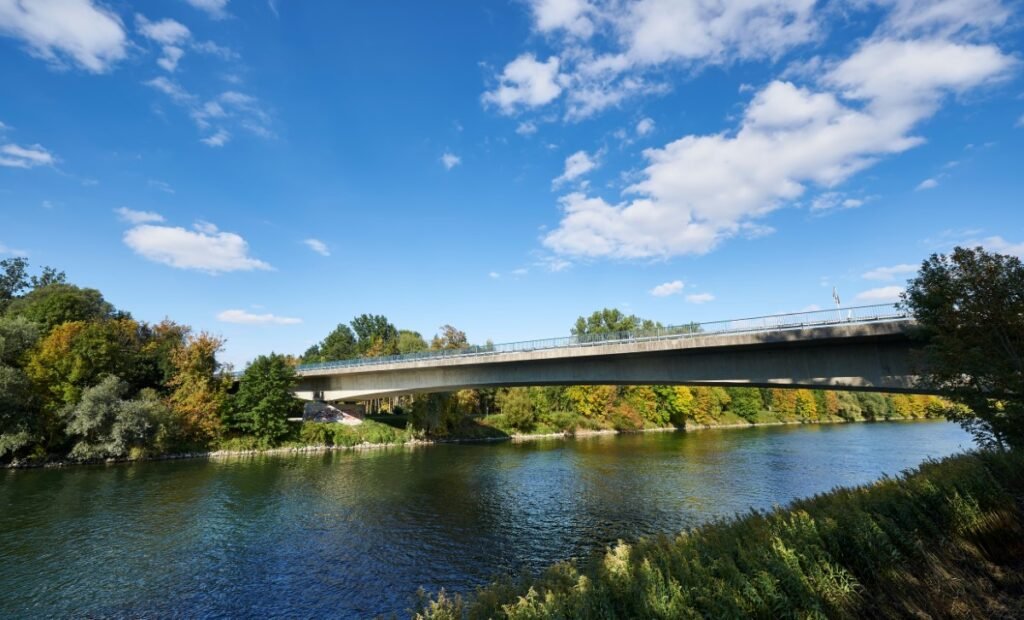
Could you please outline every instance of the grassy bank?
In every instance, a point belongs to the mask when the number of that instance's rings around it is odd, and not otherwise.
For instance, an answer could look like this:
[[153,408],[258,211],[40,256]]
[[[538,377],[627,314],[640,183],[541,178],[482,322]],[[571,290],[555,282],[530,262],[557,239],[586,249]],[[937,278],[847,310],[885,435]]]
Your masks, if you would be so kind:
[[910,473],[852,489],[839,489],[767,514],[755,513],[704,526],[680,535],[619,544],[586,562],[558,564],[535,578],[499,581],[467,598],[441,593],[423,604],[419,618],[610,618],[945,617],[1024,618],[1024,454],[981,453],[962,455],[924,464]]

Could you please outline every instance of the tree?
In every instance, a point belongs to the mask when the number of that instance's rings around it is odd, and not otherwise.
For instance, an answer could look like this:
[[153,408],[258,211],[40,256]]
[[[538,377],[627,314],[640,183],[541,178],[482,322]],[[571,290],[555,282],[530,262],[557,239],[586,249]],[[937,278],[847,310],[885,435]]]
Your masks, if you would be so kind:
[[215,357],[222,350],[224,340],[201,331],[198,335],[190,336],[170,353],[173,373],[167,385],[172,391],[167,401],[175,415],[178,424],[164,441],[172,443],[179,438],[205,443],[216,438],[221,434],[227,394],[231,381],[227,375],[219,374],[220,366]]
[[148,329],[131,319],[109,319],[98,321],[77,321],[60,324],[47,335],[31,353],[26,369],[43,397],[43,404],[51,413],[78,401],[83,390],[97,384],[106,375],[115,375],[126,381],[135,392],[146,387],[161,388],[161,377],[159,369],[145,350],[149,335]]
[[951,408],[948,415],[959,422],[983,444],[1002,447],[1024,447],[1024,263],[1016,257],[986,252],[981,247],[972,249],[956,247],[950,255],[934,254],[923,262],[918,275],[909,282],[901,302],[915,317],[919,328],[916,335],[924,342],[920,379],[922,386],[948,394],[953,401],[968,408],[969,414],[961,407]]
[[0,458],[21,448],[30,442],[38,416],[30,379],[23,369],[24,362],[28,352],[35,344],[38,339],[39,331],[36,325],[22,318],[0,318]]
[[764,409],[760,391],[756,388],[725,388],[731,399],[730,406],[730,410],[750,422],[754,422],[757,418],[758,414]]
[[248,366],[240,380],[239,390],[232,399],[233,419],[238,428],[254,435],[265,445],[273,445],[289,433],[287,418],[301,415],[302,403],[292,395],[292,390],[296,381],[295,370],[282,355],[272,353],[257,358]]
[[446,324],[440,327],[441,333],[433,337],[430,347],[431,350],[454,350],[463,349],[468,347],[468,341],[465,332],[461,331],[449,324]]
[[382,315],[363,314],[354,318],[351,322],[352,329],[358,338],[357,348],[360,354],[364,356],[374,357],[388,355],[393,355],[397,353],[398,330]]
[[77,439],[70,452],[71,457],[84,459],[128,456],[132,450],[143,448],[156,429],[155,421],[162,406],[158,400],[124,400],[130,386],[111,374],[96,385],[85,390],[80,401],[66,408],[64,416],[67,421],[66,432],[68,436]]
[[0,261],[0,314],[4,311],[9,302],[17,297],[27,289],[36,289],[55,284],[64,284],[67,276],[62,272],[48,266],[44,267],[38,276],[28,276],[28,260],[23,257],[15,257]]
[[27,274],[28,260],[23,257],[15,257],[0,261],[0,311],[4,310],[11,300],[29,286],[29,280]]
[[642,319],[634,315],[626,315],[617,309],[607,308],[594,312],[588,317],[579,316],[571,330],[572,335],[608,334],[638,330],[651,330],[661,327],[660,323]]
[[495,403],[511,427],[522,432],[532,431],[536,424],[538,412],[534,399],[531,395],[531,390],[537,388],[527,388],[516,387],[499,389],[495,395]]
[[307,350],[303,357],[303,362],[310,363],[352,359],[358,355],[356,337],[351,328],[345,324],[338,324],[336,328],[330,333],[317,345]]
[[588,418],[597,418],[609,412],[615,404],[618,396],[618,389],[614,386],[573,385],[566,388],[565,396],[572,410]]
[[22,316],[40,325],[43,331],[47,332],[58,325],[75,321],[91,321],[112,318],[128,318],[128,315],[119,315],[111,304],[106,301],[98,290],[60,283],[56,283],[33,289],[25,295],[12,301],[7,310],[8,316]]
[[404,329],[399,331],[397,345],[399,354],[407,354],[425,351],[429,348],[427,343],[419,332]]

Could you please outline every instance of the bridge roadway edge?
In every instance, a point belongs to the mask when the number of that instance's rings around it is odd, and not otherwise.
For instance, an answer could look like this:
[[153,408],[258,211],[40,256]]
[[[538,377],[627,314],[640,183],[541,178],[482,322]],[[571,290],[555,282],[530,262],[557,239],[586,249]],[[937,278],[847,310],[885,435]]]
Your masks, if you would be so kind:
[[535,350],[435,358],[303,371],[295,394],[308,400],[320,395],[327,400],[357,400],[414,393],[503,386],[592,384],[629,385],[651,384],[810,388],[911,393],[930,393],[916,387],[911,352],[915,346],[909,335],[910,321],[830,325],[768,332],[746,332],[631,341]]

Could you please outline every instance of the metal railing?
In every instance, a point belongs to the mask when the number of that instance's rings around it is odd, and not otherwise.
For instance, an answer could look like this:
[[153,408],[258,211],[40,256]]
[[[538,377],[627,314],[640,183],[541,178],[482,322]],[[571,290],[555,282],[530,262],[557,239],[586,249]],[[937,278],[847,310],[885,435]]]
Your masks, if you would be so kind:
[[539,350],[673,339],[682,339],[711,335],[783,331],[809,327],[908,320],[912,318],[909,313],[894,304],[883,304],[774,315],[730,320],[659,327],[653,329],[595,334],[585,334],[563,337],[498,344],[478,345],[460,349],[435,350],[399,355],[342,360],[300,365],[295,369],[300,372],[367,366],[442,358],[471,357],[516,352],[527,352]]

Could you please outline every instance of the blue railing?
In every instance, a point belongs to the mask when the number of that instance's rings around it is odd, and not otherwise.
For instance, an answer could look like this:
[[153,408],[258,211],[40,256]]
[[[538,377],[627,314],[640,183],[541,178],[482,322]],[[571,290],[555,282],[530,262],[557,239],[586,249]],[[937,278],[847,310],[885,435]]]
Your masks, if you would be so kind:
[[823,310],[662,327],[646,330],[581,335],[499,344],[478,345],[460,349],[435,350],[399,355],[342,360],[300,365],[296,368],[300,372],[367,366],[442,358],[468,357],[572,347],[585,347],[595,345],[686,338],[722,334],[769,332],[841,324],[910,320],[910,314],[895,304],[885,304]]

